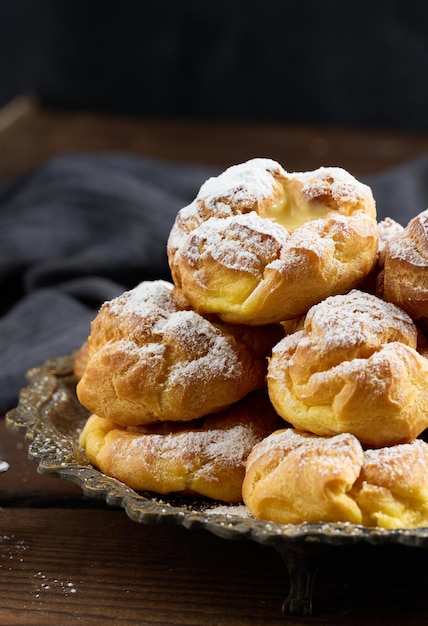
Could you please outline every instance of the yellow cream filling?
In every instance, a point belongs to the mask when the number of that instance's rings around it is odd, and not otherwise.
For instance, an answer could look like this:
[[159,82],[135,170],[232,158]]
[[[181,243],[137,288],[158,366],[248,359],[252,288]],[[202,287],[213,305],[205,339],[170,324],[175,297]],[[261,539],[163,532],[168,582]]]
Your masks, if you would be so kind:
[[289,231],[295,230],[309,220],[322,219],[326,217],[332,208],[320,201],[316,201],[307,202],[302,193],[300,181],[288,181],[285,187],[282,188],[277,195],[277,200],[273,202],[268,206],[264,206],[260,208],[259,213],[260,217],[271,220],[278,223]]

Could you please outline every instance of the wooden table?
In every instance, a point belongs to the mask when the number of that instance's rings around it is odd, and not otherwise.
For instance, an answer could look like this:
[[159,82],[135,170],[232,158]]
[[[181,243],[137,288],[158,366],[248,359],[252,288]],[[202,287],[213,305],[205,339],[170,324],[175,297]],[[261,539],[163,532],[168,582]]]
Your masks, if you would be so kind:
[[55,155],[72,151],[98,152],[121,151],[174,161],[198,163],[223,167],[258,156],[276,159],[289,171],[313,169],[321,165],[340,165],[358,176],[384,170],[428,151],[428,135],[423,136],[370,130],[333,128],[293,127],[271,124],[227,123],[191,121],[125,118],[81,113],[41,111],[25,98],[13,103],[0,112],[0,178],[11,176],[24,171]]
[[[333,548],[321,562],[313,593],[314,615],[310,617],[282,616],[281,607],[290,587],[288,573],[277,551],[254,542],[224,540],[204,530],[190,530],[173,525],[144,525],[131,521],[122,510],[107,506],[103,501],[86,498],[75,484],[37,474],[36,464],[28,460],[26,438],[8,430],[0,419],[0,458],[10,466],[0,477],[0,624],[42,624],[166,624],[242,626],[253,624],[342,624],[397,625],[426,624],[428,617],[426,550],[395,545],[378,546],[362,545]],[[338,164],[358,175],[379,171],[428,151],[428,138],[375,132],[254,125],[234,125],[99,117],[93,114],[41,111],[20,100],[0,115],[0,178],[20,174],[53,155],[70,151],[120,151],[188,162],[224,166],[256,155],[276,158],[290,170],[309,169],[322,164]]]

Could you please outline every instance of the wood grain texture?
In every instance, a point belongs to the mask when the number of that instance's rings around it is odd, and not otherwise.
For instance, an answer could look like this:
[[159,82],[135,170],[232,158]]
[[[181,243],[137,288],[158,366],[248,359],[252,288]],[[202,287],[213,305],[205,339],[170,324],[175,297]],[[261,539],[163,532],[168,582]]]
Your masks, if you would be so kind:
[[14,116],[13,106],[9,106],[8,117],[12,120],[0,133],[0,179],[24,172],[51,157],[72,151],[95,152],[119,151],[179,162],[224,167],[258,156],[276,159],[289,171],[312,170],[320,165],[340,165],[355,175],[362,175],[383,170],[422,154],[428,150],[428,136],[392,132],[323,127],[287,126],[279,124],[221,123],[155,119],[145,119],[59,111],[41,110],[31,103],[26,108],[20,99],[16,105],[19,109]]
[[37,472],[37,464],[28,459],[28,446],[24,436],[10,431],[6,426],[4,419],[0,419],[0,460],[7,461],[10,470],[0,475],[0,507],[11,506],[23,507],[30,506],[46,506],[54,502],[58,507],[62,502],[66,506],[83,506],[88,501],[82,495],[81,489],[76,485],[70,482],[44,476]]
[[[190,531],[174,526],[147,526],[134,523],[121,511],[106,510],[20,509],[0,509],[0,624],[103,624],[111,622],[121,624],[178,624],[195,625],[308,624],[308,618],[284,618],[281,613],[281,604],[288,590],[288,578],[279,556],[271,549],[246,541],[226,541],[203,531]],[[425,592],[425,553],[420,550],[365,546],[332,550],[323,561],[316,582],[314,597],[316,611],[309,621],[313,624],[422,624],[427,622],[428,602]]]

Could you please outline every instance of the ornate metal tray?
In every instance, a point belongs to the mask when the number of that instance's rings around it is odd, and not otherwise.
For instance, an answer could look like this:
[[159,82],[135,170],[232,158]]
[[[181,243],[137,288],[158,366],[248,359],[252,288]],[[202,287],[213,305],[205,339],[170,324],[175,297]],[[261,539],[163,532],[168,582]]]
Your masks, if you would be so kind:
[[324,551],[334,546],[359,543],[380,544],[393,543],[422,548],[428,547],[428,528],[390,531],[347,524],[324,524],[281,525],[256,520],[249,515],[244,506],[226,506],[210,501],[194,501],[156,496],[156,494],[136,492],[120,482],[105,475],[90,465],[78,444],[79,433],[88,416],[87,411],[78,402],[75,392],[76,381],[73,374],[73,355],[51,359],[27,373],[28,385],[21,391],[18,406],[7,414],[6,421],[9,428],[26,436],[29,447],[29,458],[38,464],[38,471],[42,474],[72,481],[80,486],[86,496],[104,499],[108,505],[121,507],[132,520],[141,523],[171,523],[181,525],[189,529],[202,528],[224,539],[248,539],[276,549],[283,559],[290,577],[290,591],[283,608],[286,614],[307,615],[312,613],[312,589],[318,564]]

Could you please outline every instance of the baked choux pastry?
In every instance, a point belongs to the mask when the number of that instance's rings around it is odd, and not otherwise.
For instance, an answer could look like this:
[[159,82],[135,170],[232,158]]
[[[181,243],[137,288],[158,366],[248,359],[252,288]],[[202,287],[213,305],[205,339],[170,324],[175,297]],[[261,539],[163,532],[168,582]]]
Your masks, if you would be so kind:
[[195,419],[224,409],[245,396],[249,392],[264,386],[267,366],[266,356],[270,353],[271,347],[283,333],[280,325],[254,329],[246,327],[229,325],[214,317],[206,318],[191,310],[183,309],[184,303],[182,296],[177,300],[172,284],[160,280],[144,282],[114,299],[103,304],[92,324],[88,344],[88,360],[77,386],[77,395],[80,403],[91,412],[125,426],[172,420],[183,421]]
[[77,380],[80,380],[85,370],[88,360],[88,344],[87,339],[79,349],[75,352],[73,362],[73,371],[75,376]]
[[133,489],[164,494],[174,493],[189,496],[199,495],[230,503],[242,502],[242,485],[247,457],[253,446],[277,428],[280,420],[273,410],[264,393],[254,392],[222,413],[184,424],[173,422],[137,427],[125,427],[115,424],[111,420],[94,415],[90,416],[80,436],[80,443],[89,461],[104,473],[123,482]]
[[330,297],[310,309],[304,320],[303,329],[283,338],[273,349],[268,368],[267,381],[270,398],[278,414],[296,428],[320,435],[330,435],[347,432],[353,434],[367,446],[383,446],[410,441],[428,427],[428,360],[416,351],[418,334],[415,324],[406,313],[394,305],[383,301],[374,295],[353,289],[349,294]]
[[356,437],[347,433],[325,438],[289,428],[276,431],[254,447],[247,460],[245,476],[242,489],[243,501],[256,518],[284,524],[349,521],[358,524],[362,522],[362,514],[354,499],[349,494],[361,471],[364,458],[362,446]]
[[388,242],[399,233],[403,230],[403,226],[391,218],[388,217],[378,222],[378,243],[377,262],[373,269],[359,286],[359,289],[375,294],[379,295],[378,288],[379,276],[383,266],[383,258]]
[[332,294],[343,293],[360,284],[373,268],[377,260],[378,236],[375,202],[370,188],[356,180],[353,176],[341,168],[331,167],[303,173],[288,173],[275,161],[259,158],[231,167],[217,177],[205,181],[193,203],[179,211],[168,240],[167,252],[174,284],[181,289],[193,308],[201,313],[215,313],[226,322],[259,325],[283,321],[301,316],[314,304]]
[[256,518],[287,524],[335,522],[348,522],[391,529],[396,528],[414,528],[428,525],[428,444],[421,440],[384,448],[364,450],[356,437],[347,433],[328,437],[322,437],[288,428],[276,431],[254,447],[247,460],[245,477],[242,490],[244,502]]
[[419,323],[424,330],[428,332],[428,209],[411,220],[405,228],[388,242],[383,255],[383,270],[380,275],[378,285],[378,294],[386,300],[395,303],[408,313],[411,317]]
[[353,495],[363,514],[362,524],[370,526],[377,526],[390,529],[399,528],[412,528],[428,526],[428,444],[420,438],[408,443],[394,446],[368,450],[364,451],[364,464],[360,475],[353,488]]
[[378,252],[380,263],[383,267],[383,259],[386,248],[390,241],[403,232],[404,228],[403,226],[391,218],[388,217],[378,222],[379,237]]

